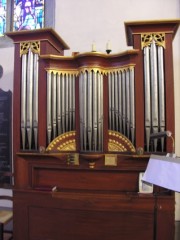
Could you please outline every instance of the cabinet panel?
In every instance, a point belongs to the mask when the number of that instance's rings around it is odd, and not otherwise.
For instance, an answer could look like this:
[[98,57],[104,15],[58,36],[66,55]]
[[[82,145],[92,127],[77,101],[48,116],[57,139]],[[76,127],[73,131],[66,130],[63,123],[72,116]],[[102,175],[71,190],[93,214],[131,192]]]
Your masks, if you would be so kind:
[[122,212],[90,211],[71,209],[63,209],[43,208],[31,207],[29,210],[29,224],[30,240],[50,239],[55,240],[72,240],[76,239],[83,240],[97,240],[101,239],[108,240],[120,240],[118,239],[127,240],[133,240],[145,239],[149,240],[153,239],[153,212],[149,213],[143,213],[131,212],[126,209],[126,212]]

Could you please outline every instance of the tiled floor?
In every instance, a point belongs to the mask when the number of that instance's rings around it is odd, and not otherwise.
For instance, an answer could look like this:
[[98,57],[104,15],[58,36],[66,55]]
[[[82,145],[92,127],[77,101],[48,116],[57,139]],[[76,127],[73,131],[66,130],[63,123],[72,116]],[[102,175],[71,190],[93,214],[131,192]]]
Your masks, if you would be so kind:
[[175,240],[180,240],[180,221],[176,221],[175,224]]

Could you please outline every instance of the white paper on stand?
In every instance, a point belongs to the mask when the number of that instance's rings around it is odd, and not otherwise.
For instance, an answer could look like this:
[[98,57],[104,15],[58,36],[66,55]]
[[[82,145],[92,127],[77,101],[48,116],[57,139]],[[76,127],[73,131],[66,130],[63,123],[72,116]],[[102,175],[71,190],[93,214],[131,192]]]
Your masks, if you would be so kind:
[[180,158],[175,158],[163,156],[155,155],[151,155],[151,156],[148,163],[147,168],[143,176],[142,180],[146,182],[151,183],[158,186],[166,188],[173,191],[180,192]]

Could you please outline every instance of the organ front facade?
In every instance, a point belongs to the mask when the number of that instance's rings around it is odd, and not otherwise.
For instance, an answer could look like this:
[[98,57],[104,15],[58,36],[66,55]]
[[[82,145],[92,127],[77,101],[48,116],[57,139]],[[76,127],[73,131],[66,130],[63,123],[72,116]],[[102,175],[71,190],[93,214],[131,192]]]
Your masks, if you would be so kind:
[[[165,154],[173,151],[172,142],[167,138],[151,139],[151,133],[170,131],[174,137],[174,96],[172,43],[179,25],[180,20],[167,20],[165,21],[125,22],[125,28],[128,44],[133,49],[115,54],[108,54],[97,52],[75,53],[71,56],[64,56],[64,51],[69,48],[62,38],[52,29],[43,29],[31,31],[7,32],[7,36],[13,39],[15,46],[14,91],[13,122],[13,149],[15,176],[14,201],[14,217],[15,239],[84,239],[147,239],[174,239],[174,194],[170,191],[154,186],[153,194],[139,194],[139,174],[145,170],[151,153]],[[23,231],[18,229],[18,225],[24,223]],[[66,221],[70,223],[70,233]]]

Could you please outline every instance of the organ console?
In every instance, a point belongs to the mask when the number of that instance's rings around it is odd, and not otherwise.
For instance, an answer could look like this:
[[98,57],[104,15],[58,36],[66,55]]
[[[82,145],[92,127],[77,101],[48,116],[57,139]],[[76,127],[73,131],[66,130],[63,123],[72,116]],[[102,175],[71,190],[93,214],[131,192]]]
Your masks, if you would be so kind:
[[84,240],[109,239],[114,240],[121,239],[128,240],[132,239],[167,240],[174,239],[174,194],[170,191],[154,186],[153,194],[140,194],[138,189],[139,183],[139,174],[145,171],[151,153],[164,154],[172,149],[171,142],[164,138],[151,140],[150,136],[158,132],[169,130],[174,136],[174,96],[172,42],[180,23],[179,19],[178,20],[126,22],[125,27],[127,42],[133,49],[115,54],[108,54],[97,52],[77,53],[70,56],[64,56],[64,51],[69,48],[62,38],[52,29],[41,29],[30,31],[11,32],[6,34],[14,41],[15,49],[13,124],[13,151],[15,178],[14,199],[14,240],[28,239],[33,240],[37,239],[70,240],[75,239]]

